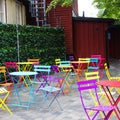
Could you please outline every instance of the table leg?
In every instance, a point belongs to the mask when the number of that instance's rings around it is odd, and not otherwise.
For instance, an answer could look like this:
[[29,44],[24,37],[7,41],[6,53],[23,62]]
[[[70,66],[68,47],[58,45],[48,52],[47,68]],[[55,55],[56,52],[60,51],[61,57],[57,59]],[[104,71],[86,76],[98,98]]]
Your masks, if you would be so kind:
[[[118,106],[117,106],[120,100],[120,94],[116,100],[114,98],[112,95],[108,87],[106,86],[106,89],[104,88],[104,86],[102,86],[102,87],[110,103],[112,106],[115,106],[116,108],[114,111],[115,112],[116,116],[118,118],[118,120],[120,120],[120,110],[119,110]],[[107,89],[107,91],[106,90]],[[107,92],[107,91],[109,91]]]

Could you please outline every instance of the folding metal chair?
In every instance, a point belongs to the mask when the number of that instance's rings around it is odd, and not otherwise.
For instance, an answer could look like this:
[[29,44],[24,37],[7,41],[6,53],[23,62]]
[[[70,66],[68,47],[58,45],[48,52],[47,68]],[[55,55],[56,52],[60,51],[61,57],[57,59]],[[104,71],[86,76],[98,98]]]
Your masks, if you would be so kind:
[[47,83],[48,85],[48,80],[54,79],[52,78],[54,77],[50,76],[51,68],[51,66],[47,65],[34,65],[34,71],[39,73],[38,74],[36,77],[36,81],[32,82],[35,84],[35,83],[40,85],[38,87],[36,90],[36,92],[38,92],[40,87],[44,87]]
[[76,60],[75,59],[73,55],[71,55],[70,57],[69,55],[69,60],[72,61]]
[[[113,76],[111,75],[107,65],[107,63],[105,63],[104,66],[107,78],[109,79],[107,80],[115,80],[120,81],[120,76]],[[120,95],[120,89],[116,88],[112,88],[110,89],[115,89]]]
[[[81,81],[77,82],[78,88],[78,90],[80,94],[80,101],[81,99],[82,106],[88,118],[88,120],[95,120],[97,117],[97,119],[100,117],[98,116],[100,112],[102,112],[104,117],[105,118],[101,118],[104,120],[108,120],[114,109],[114,106],[108,105],[102,105],[100,102],[97,91],[97,87],[96,80],[83,80],[85,81]],[[94,95],[96,99],[97,103],[97,105],[95,106],[88,105],[88,102],[87,105],[85,101],[86,97],[85,95],[87,95],[87,98],[88,96],[89,90],[93,90],[95,94]],[[88,112],[90,111],[94,111],[94,115],[91,116],[91,114],[90,116]],[[90,98],[87,99],[89,99],[90,102]]]
[[12,79],[10,73],[11,72],[18,71],[18,66],[16,62],[5,62],[5,65],[7,73],[8,76],[12,83]]
[[88,71],[88,67],[90,63],[90,58],[78,58],[78,60],[80,63],[78,67],[79,73],[81,72],[81,77],[84,70],[84,72]]
[[0,87],[0,107],[2,110],[6,110],[7,111],[12,115],[12,113],[10,109],[5,102],[6,102],[6,101],[8,97],[10,92],[5,89],[4,87]]
[[60,64],[61,59],[59,58],[57,59],[55,59],[55,64],[58,65]]
[[0,66],[0,71],[1,77],[4,79],[0,82],[0,86],[3,86],[8,88],[8,90],[10,90],[13,83],[7,80],[6,75],[6,70],[5,66]]
[[72,86],[72,85],[74,78],[72,80],[72,78],[75,74],[74,73],[74,69],[72,68],[74,68],[70,63],[70,61],[60,61],[60,65],[58,66],[61,73],[63,73],[66,77],[66,73],[70,72],[69,73],[69,77],[65,80],[65,84],[67,89],[66,90],[71,92]]
[[37,59],[33,58],[35,59],[32,58],[31,60],[30,58],[26,60],[29,62],[30,62],[34,63],[30,66],[29,70],[30,68],[30,71],[34,71],[34,65],[39,65],[40,63],[40,59],[35,58]]
[[91,58],[98,58],[98,64],[99,68],[104,68],[105,58],[104,58],[99,54],[95,54],[97,55],[91,55]]
[[[85,72],[85,79],[88,80],[95,80],[99,81],[100,78],[99,73],[98,71],[93,71],[91,72]],[[103,88],[99,87],[99,99],[103,101],[105,103],[103,104],[108,104],[108,100],[106,96],[105,95],[105,94],[102,89]],[[91,93],[93,92],[90,93],[92,97],[95,104],[97,104],[96,100],[94,99],[94,95]]]
[[98,58],[90,58],[90,63],[88,67],[88,71],[91,70],[99,70],[98,62]]
[[[51,66],[39,65],[35,65],[34,67],[35,69],[33,70],[40,73],[38,77],[39,77],[41,78],[36,80],[38,80],[37,82],[33,82],[34,84],[36,83],[40,84],[39,87],[37,87],[36,91],[42,93],[42,99],[40,107],[44,106],[42,105],[45,104],[43,105],[47,104],[47,107],[50,108],[50,107],[54,101],[57,101],[57,103],[62,111],[62,108],[57,98],[58,95],[61,91],[62,93],[62,87],[64,78],[63,80],[63,78],[59,79],[58,80],[55,76],[54,78],[53,72],[51,75]],[[49,99],[52,94],[52,97],[50,101],[49,100]],[[49,102],[49,103],[47,102],[48,100]],[[59,86],[58,84],[59,82]]]

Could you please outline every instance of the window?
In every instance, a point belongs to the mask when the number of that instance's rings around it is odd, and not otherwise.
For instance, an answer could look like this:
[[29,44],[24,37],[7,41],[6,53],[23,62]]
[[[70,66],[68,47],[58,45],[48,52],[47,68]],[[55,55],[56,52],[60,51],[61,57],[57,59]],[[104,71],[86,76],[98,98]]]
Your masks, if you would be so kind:
[[5,0],[0,0],[0,22],[6,23],[5,10]]
[[17,2],[16,5],[16,23],[18,24],[22,24],[22,6],[20,2]]

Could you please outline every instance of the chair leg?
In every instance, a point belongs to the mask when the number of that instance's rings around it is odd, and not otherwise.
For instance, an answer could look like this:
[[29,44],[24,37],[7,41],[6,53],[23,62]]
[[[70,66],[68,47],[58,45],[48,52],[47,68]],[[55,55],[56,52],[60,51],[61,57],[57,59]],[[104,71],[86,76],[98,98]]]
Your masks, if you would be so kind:
[[60,90],[54,97],[50,103],[49,106],[50,107],[54,101],[55,99],[57,103],[61,110],[63,110],[57,98],[57,97],[60,92]]
[[108,120],[113,111],[112,109],[111,112],[110,110],[106,116],[105,116],[104,120]]

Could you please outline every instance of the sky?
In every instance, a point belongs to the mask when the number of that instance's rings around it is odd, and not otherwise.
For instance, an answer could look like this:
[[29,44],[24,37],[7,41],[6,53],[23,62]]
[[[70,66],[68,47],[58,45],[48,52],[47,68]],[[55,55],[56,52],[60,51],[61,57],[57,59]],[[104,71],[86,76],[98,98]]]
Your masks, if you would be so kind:
[[98,10],[96,10],[98,9],[93,6],[95,5],[92,5],[93,0],[78,0],[78,6],[79,12],[79,16],[83,16],[83,10],[84,12],[84,16],[87,17],[97,17]]

